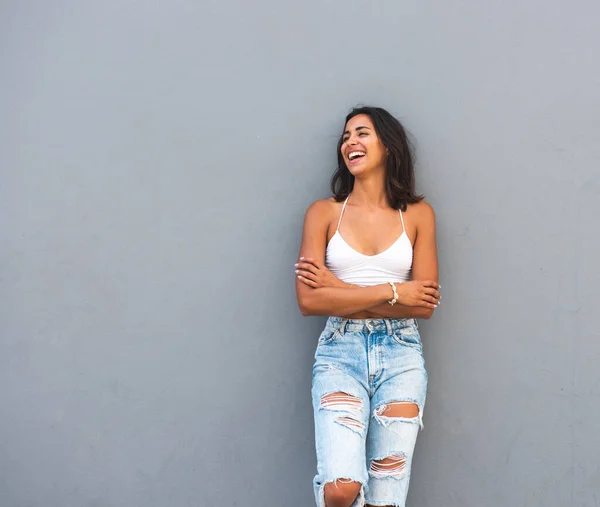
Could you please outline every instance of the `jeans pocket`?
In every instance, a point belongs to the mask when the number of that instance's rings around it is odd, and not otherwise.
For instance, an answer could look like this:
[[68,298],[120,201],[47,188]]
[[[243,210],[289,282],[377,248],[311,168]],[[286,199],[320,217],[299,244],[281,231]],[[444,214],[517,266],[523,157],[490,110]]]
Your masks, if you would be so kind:
[[394,331],[393,336],[394,340],[399,344],[417,348],[421,348],[422,346],[420,335],[416,325],[411,325]]
[[318,346],[329,344],[333,342],[339,334],[339,330],[331,327],[326,327],[323,331],[319,337],[318,342]]

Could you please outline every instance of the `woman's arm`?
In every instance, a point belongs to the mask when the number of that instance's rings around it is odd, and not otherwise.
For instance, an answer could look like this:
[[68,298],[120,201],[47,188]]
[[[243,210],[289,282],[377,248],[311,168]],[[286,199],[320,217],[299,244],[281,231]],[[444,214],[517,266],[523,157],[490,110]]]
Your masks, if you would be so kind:
[[434,309],[419,307],[410,307],[397,303],[393,306],[387,305],[378,305],[369,309],[368,314],[365,318],[411,318],[428,319],[432,316]]
[[[362,287],[357,290],[342,288],[337,288],[325,287],[314,289],[309,288],[309,292],[303,297],[299,297],[299,304],[301,311],[304,316],[314,315],[331,316],[341,316],[353,314],[384,303],[393,296],[391,287],[387,284],[374,285],[376,286]],[[303,282],[297,281],[298,284]]]
[[[422,318],[429,319],[433,311],[433,308],[426,308],[418,306],[408,306],[400,303],[396,303],[392,306],[388,303],[378,305],[367,310],[365,315],[360,318]],[[351,288],[360,288],[360,286],[349,284],[340,280],[339,279],[338,285],[342,287]],[[398,288],[401,284],[397,284]],[[377,311],[373,311],[376,307]]]
[[[415,205],[417,232],[413,249],[412,280],[429,280],[438,281],[438,267],[436,238],[435,215],[433,208],[427,202],[423,201]],[[401,318],[420,318],[429,319],[434,312],[433,308],[414,307],[404,306],[398,303],[393,306],[381,304],[369,309],[370,317]],[[439,298],[439,292],[436,297]]]
[[[384,303],[394,297],[391,287],[385,284],[368,287],[355,288],[335,287],[325,287],[313,288],[296,277],[296,291],[299,307],[303,315],[346,315],[358,312]],[[321,200],[312,204],[307,210],[304,223],[300,256],[313,258],[324,264],[328,227],[335,209],[331,201]]]

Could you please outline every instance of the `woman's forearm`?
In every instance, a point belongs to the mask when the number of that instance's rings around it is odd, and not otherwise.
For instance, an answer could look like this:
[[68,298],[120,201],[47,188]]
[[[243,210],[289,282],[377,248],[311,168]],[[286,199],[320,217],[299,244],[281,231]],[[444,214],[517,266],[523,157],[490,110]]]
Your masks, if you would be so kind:
[[[403,305],[399,303],[395,303],[393,306],[388,304],[387,301],[376,305],[367,309],[365,313],[366,318],[413,318],[430,319],[433,314],[434,310],[429,308],[408,306]],[[361,288],[359,286],[345,282],[342,282],[343,286],[347,288]]]
[[303,315],[343,316],[366,310],[383,304],[394,296],[388,284],[382,284],[366,287],[324,287],[305,290],[299,299],[300,307]]
[[434,311],[432,308],[405,306],[399,303],[392,306],[386,303],[371,307],[367,310],[368,316],[367,318],[413,318],[430,319]]

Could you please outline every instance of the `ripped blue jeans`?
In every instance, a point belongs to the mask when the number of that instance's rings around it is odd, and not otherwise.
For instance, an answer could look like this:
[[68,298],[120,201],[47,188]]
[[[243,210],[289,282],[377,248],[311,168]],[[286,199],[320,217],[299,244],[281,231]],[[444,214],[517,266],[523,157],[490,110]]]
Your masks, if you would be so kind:
[[[362,507],[365,503],[377,506],[389,505],[404,507],[408,490],[413,453],[419,429],[422,425],[423,410],[426,396],[427,376],[416,319],[348,319],[330,316],[318,342],[313,370],[312,388],[318,472],[314,479],[315,496],[318,507],[325,507],[324,484],[355,481],[362,485],[353,507]],[[415,417],[395,416],[390,409],[401,404],[410,404]]]

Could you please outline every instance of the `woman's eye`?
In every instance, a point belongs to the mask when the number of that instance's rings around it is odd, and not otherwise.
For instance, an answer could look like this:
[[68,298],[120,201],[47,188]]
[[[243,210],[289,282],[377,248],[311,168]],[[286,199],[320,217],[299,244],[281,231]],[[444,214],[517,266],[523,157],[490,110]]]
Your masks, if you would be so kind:
[[362,132],[358,135],[361,136],[365,136],[368,134],[366,132]]

